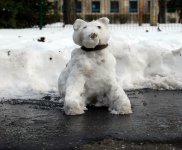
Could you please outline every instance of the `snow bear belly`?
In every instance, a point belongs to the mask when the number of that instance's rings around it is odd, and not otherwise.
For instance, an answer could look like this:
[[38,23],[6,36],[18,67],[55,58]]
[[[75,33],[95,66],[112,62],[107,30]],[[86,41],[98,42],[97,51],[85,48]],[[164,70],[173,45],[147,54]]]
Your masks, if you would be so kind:
[[91,97],[97,95],[103,95],[108,92],[109,88],[110,89],[109,85],[111,85],[111,84],[115,78],[115,69],[116,61],[113,55],[106,49],[104,51],[92,52],[85,52],[81,50],[76,51],[74,56],[74,60],[72,64],[74,69],[77,70],[78,68],[79,72],[79,73],[74,75],[76,76],[78,75],[83,76],[85,84],[84,85],[84,93],[85,97]]
[[[85,91],[87,96],[90,97],[94,96],[95,95],[100,95],[104,94],[108,91],[110,87],[109,86],[112,81],[111,80],[115,75],[114,76],[114,71],[113,66],[111,63],[109,67],[108,64],[104,64],[109,62],[101,60],[99,62],[98,60],[93,63],[93,60],[92,62],[92,66],[91,64],[88,68],[83,68],[85,69],[81,70],[82,74],[84,74],[85,78]],[[113,67],[110,67],[111,66]]]

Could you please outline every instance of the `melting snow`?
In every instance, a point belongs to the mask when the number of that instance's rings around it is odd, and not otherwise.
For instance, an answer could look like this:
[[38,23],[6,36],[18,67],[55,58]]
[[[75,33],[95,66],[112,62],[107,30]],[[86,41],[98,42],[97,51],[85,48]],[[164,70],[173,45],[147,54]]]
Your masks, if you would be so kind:
[[[57,81],[60,73],[70,58],[71,51],[78,46],[75,45],[72,40],[72,27],[70,26],[66,28],[42,29],[44,30],[32,29],[1,29],[0,32],[0,100],[11,98],[28,98],[30,99],[39,98],[44,94],[50,92],[57,93]],[[182,28],[177,30],[162,30],[162,32],[157,32],[156,28],[142,27],[135,27],[135,30],[123,30],[117,26],[111,25],[111,37],[109,45],[113,47],[113,53],[117,60],[117,64],[116,68],[119,82],[123,87],[125,89],[139,89],[143,88],[162,89],[182,89]],[[45,37],[44,42],[38,41],[41,37]],[[148,32],[145,32],[147,28]]]

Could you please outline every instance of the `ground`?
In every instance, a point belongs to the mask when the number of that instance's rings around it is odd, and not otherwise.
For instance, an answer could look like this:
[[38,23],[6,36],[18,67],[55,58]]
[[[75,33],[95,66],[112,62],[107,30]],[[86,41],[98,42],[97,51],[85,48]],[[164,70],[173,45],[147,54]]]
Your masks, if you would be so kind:
[[[25,100],[15,99],[0,103],[0,149],[69,149],[81,149],[85,150],[96,149],[100,150],[104,149],[108,150],[113,149],[158,149],[182,149],[182,108],[181,110],[182,102],[182,91],[162,91],[146,89],[142,90],[126,91],[132,103],[133,114],[129,115],[113,115],[108,112],[106,108],[97,108],[89,107],[89,109],[84,115],[78,116],[66,116],[62,110],[62,104],[57,103],[57,97],[52,98],[48,95],[40,100]],[[49,99],[54,99],[54,103],[52,100]]]

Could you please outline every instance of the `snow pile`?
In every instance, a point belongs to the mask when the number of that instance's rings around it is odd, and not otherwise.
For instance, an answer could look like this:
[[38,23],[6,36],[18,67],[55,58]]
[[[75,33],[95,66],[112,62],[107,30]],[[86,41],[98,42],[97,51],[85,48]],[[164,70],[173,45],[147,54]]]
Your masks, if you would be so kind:
[[[21,30],[0,30],[0,99],[15,98],[35,98],[37,99],[41,97],[46,93],[53,91],[57,91],[57,83],[59,74],[66,65],[70,57],[71,52],[75,47],[72,41],[72,29],[60,30],[55,31],[50,29],[48,30],[42,31],[34,29],[25,29]],[[45,42],[38,41],[41,37],[45,37]]]
[[[53,92],[57,92],[57,81],[60,73],[70,58],[71,51],[76,47],[72,40],[72,28],[69,28],[63,29],[45,29],[41,31],[34,29],[12,30],[0,30],[0,99],[15,98],[39,98],[46,93]],[[119,81],[124,89],[137,89],[142,88],[165,89],[182,89],[182,66],[181,68],[182,60],[182,31],[169,31],[171,32],[164,31],[160,32],[154,31],[150,32],[140,31],[131,32],[119,30],[111,30],[111,39],[109,45],[113,47],[113,53],[117,60],[117,72]],[[37,41],[41,37],[45,37],[45,42]]]
[[141,42],[134,43],[129,45],[126,41],[125,45],[121,45],[121,47],[123,46],[123,49],[118,48],[115,49],[114,54],[117,59],[117,72],[120,84],[126,89],[140,89],[144,88],[161,89],[182,89],[182,66],[181,68],[182,60],[182,48],[180,49],[171,50],[166,48],[166,47],[158,45],[159,44],[155,43],[156,45],[151,44],[146,41],[139,41]]

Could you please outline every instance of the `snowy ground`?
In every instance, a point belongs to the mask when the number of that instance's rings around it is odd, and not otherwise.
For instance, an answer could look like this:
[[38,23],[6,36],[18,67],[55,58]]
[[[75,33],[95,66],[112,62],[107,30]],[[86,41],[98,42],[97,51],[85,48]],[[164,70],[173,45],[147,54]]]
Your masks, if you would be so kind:
[[[0,101],[10,98],[37,99],[46,94],[47,93],[52,93],[57,95],[57,81],[60,73],[70,58],[71,51],[77,47],[72,40],[72,35],[73,31],[71,26],[64,28],[47,28],[42,30],[34,29],[21,29],[17,30],[9,29],[0,29]],[[143,26],[139,27],[136,26],[132,29],[127,27],[123,28],[117,25],[110,25],[111,33],[111,39],[109,45],[113,47],[113,53],[117,60],[117,68],[118,80],[125,90],[134,89],[148,88],[157,89],[182,89],[182,31],[182,25],[178,25],[174,29],[160,26],[162,32],[158,32],[156,27]],[[45,42],[40,42],[37,40],[41,37],[45,37]]]

